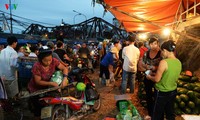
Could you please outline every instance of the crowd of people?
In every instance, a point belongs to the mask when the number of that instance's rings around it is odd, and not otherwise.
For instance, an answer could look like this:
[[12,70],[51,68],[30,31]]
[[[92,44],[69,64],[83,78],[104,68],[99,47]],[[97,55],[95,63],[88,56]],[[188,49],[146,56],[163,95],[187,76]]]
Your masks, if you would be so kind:
[[[148,46],[142,42],[137,41],[136,35],[129,35],[126,40],[121,41],[116,39],[110,42],[108,41],[104,41],[97,44],[95,43],[88,44],[84,43],[80,44],[75,44],[72,46],[67,45],[59,40],[55,43],[49,40],[45,45],[30,45],[28,42],[26,46],[17,45],[17,38],[12,36],[7,38],[8,46],[1,48],[0,55],[0,74],[1,78],[0,83],[1,93],[0,95],[1,99],[13,98],[17,96],[19,92],[17,76],[17,69],[19,66],[17,62],[19,57],[35,57],[39,60],[32,66],[32,76],[30,81],[28,84],[28,90],[30,93],[50,87],[65,86],[68,84],[67,76],[69,71],[68,66],[77,66],[74,62],[77,58],[81,58],[85,63],[92,73],[94,72],[93,59],[94,54],[97,58],[99,67],[99,85],[104,85],[108,87],[115,85],[115,76],[114,74],[117,66],[121,68],[122,72],[121,76],[122,80],[120,88],[120,94],[127,94],[127,88],[129,88],[131,94],[135,94],[135,83],[136,77],[139,81],[143,81],[145,85],[146,98],[149,117],[153,120],[162,120],[165,113],[168,120],[175,120],[173,104],[176,94],[176,90],[177,86],[176,81],[181,71],[181,62],[174,56],[175,46],[176,46],[172,40],[165,41],[160,45],[158,38],[153,37],[149,39]],[[57,83],[50,80],[52,75],[57,69],[63,71],[63,81],[60,85]],[[39,118],[41,109],[38,96],[30,98],[30,102],[35,106],[34,113]],[[142,79],[141,75],[143,75],[146,74]]]

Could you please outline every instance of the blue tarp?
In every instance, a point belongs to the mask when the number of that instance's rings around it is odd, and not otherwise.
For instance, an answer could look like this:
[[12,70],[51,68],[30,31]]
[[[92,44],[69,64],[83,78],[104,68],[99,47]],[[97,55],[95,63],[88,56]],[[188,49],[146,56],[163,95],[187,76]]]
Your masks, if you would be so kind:
[[7,44],[7,40],[3,38],[0,38],[0,45],[4,45]]
[[[18,39],[18,44],[23,45],[24,45],[28,42],[31,44],[37,44],[38,42],[38,40],[28,40],[22,39]],[[4,38],[0,38],[0,45],[7,45],[7,39]]]

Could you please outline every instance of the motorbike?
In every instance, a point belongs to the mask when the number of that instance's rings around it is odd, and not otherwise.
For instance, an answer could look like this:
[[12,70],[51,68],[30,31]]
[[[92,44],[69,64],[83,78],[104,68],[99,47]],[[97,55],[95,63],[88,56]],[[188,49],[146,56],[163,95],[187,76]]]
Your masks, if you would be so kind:
[[[75,119],[83,117],[83,116],[88,114],[99,110],[101,105],[101,102],[100,97],[98,92],[96,91],[94,82],[88,78],[84,72],[86,71],[86,69],[77,67],[77,68],[72,69],[68,75],[69,82],[70,82],[68,86],[64,89],[68,91],[68,93],[66,97],[63,93],[61,96],[62,97],[44,97],[40,99],[41,101],[45,102],[46,106],[42,108],[41,113],[41,119],[46,120],[57,120]],[[73,87],[75,87],[75,91],[72,96],[71,94],[70,96],[69,89]],[[77,88],[78,84],[80,88],[80,85],[85,86],[85,89],[79,90]]]
[[77,67],[82,68],[88,67],[88,60],[89,59],[85,58],[78,57],[77,60]]

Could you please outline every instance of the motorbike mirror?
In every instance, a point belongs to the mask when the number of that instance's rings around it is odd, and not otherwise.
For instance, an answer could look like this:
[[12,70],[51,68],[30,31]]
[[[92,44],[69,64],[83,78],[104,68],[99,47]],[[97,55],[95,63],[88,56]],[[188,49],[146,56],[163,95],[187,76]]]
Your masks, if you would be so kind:
[[78,82],[73,82],[71,83],[75,86],[77,83]]

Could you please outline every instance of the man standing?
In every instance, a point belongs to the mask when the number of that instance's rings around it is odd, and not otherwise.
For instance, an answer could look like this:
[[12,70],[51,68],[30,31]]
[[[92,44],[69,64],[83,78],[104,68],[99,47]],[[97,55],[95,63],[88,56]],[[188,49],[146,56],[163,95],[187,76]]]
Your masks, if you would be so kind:
[[46,46],[50,48],[52,50],[52,54],[53,58],[55,58],[61,62],[59,63],[61,63],[66,67],[68,67],[68,63],[67,65],[64,61],[62,61],[56,52],[54,52],[55,45],[54,44],[52,41],[48,41],[46,44]]
[[17,61],[18,55],[16,51],[14,49],[16,48],[17,44],[17,38],[13,36],[9,37],[7,39],[8,46],[4,49],[1,51],[0,58],[0,66],[1,64],[0,70],[0,74],[1,78],[4,82],[6,90],[9,99],[13,97],[19,92],[18,88],[17,73],[17,66],[18,68]]
[[130,93],[134,93],[134,85],[135,87],[134,83],[137,70],[137,66],[140,54],[140,52],[138,48],[134,46],[134,41],[135,43],[136,36],[130,36],[130,34],[128,38],[129,42],[129,46],[124,47],[124,48],[122,52],[122,57],[124,60],[123,67],[122,80],[121,89],[122,87],[121,92],[121,94],[125,94],[126,93],[127,83],[127,81],[130,88]]
[[121,48],[121,45],[119,40],[114,40],[113,45],[113,47],[111,47],[112,51],[115,51],[114,57],[117,61],[119,58],[119,52]]
[[155,96],[155,102],[152,114],[152,120],[163,120],[164,118],[163,119],[164,114],[166,115],[166,119],[169,120],[175,120],[175,117],[174,104],[177,93],[177,80],[180,74],[182,67],[182,65],[180,61],[174,56],[175,46],[176,46],[172,39],[167,41],[165,41],[161,46],[161,54],[163,58],[164,59],[160,61],[158,68],[155,75],[150,74],[146,76],[148,80],[155,82],[155,92],[154,90]]

